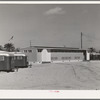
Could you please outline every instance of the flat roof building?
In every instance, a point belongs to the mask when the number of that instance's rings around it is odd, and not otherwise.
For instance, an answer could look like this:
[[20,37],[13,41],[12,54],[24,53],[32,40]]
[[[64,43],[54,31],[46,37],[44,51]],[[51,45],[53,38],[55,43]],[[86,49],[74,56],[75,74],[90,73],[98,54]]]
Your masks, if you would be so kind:
[[28,58],[28,61],[31,62],[35,63],[36,62],[40,63],[47,62],[60,62],[75,61],[81,61],[86,60],[86,50],[82,50],[78,48],[66,47],[56,47],[42,46],[29,46],[31,47],[22,48],[20,51],[26,54]]

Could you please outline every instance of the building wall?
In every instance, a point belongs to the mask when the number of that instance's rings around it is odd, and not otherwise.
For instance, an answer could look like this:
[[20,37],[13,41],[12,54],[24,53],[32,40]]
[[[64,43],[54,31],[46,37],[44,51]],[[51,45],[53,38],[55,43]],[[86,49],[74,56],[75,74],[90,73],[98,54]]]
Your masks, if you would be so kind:
[[[71,61],[75,60],[76,61],[81,61],[79,60],[83,61],[85,58],[85,53],[84,55],[83,51],[79,51],[79,53],[77,49],[77,51],[70,51],[72,50],[65,52],[66,51],[62,52],[60,51],[59,53],[59,49],[56,49],[57,51],[58,52],[54,51],[56,52],[52,51],[52,53],[48,48],[48,50],[45,48],[40,48],[38,49],[34,47],[29,47],[27,48],[21,49],[21,52],[24,52],[27,56],[29,58],[27,58],[29,62],[35,62],[33,63],[37,62],[41,63],[42,62],[49,62],[62,61],[62,62],[65,61]],[[41,51],[39,51],[39,49],[44,49]],[[27,50],[27,52],[24,51]],[[32,52],[29,51],[32,50]]]
[[37,62],[40,63],[42,62],[42,56],[41,52],[38,52],[37,55]]
[[38,58],[37,56],[38,62],[42,63],[40,62],[53,62],[62,61],[60,62],[69,61],[83,61],[84,60],[84,56],[83,52],[49,52],[45,49],[43,50],[41,50],[43,51],[38,53]]
[[75,60],[76,61],[80,61],[84,60],[84,56],[83,53],[79,53],[69,52],[63,53],[59,52],[61,53],[55,52],[57,53],[51,53],[51,60],[52,62],[57,61],[70,61]]
[[26,56],[27,54],[27,58],[28,62],[37,62],[37,50],[38,49],[34,48],[29,47],[29,48],[22,49],[21,52],[23,52]]

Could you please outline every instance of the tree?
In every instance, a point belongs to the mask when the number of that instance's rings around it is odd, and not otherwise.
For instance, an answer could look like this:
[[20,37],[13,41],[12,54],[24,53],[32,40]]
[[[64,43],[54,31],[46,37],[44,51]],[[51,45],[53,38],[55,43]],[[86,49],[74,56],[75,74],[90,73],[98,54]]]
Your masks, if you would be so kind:
[[14,44],[10,43],[6,43],[4,46],[4,48],[7,50],[5,51],[12,52],[15,50]]
[[96,52],[96,49],[92,47],[87,49],[90,51],[88,52],[92,52],[90,53],[95,52]]
[[5,50],[3,46],[1,44],[0,46],[0,50],[4,50],[3,51]]
[[15,50],[16,52],[20,52],[20,48],[16,48]]

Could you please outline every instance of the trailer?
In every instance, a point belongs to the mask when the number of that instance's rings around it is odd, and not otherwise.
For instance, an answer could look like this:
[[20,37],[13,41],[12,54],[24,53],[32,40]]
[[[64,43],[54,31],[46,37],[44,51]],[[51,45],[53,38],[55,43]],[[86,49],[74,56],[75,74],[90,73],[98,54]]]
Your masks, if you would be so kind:
[[14,62],[15,68],[24,68],[28,67],[27,56],[24,54],[20,52],[13,52],[14,56]]
[[91,53],[90,56],[90,60],[100,60],[100,53]]
[[6,72],[14,71],[15,70],[14,59],[14,55],[7,52],[0,51],[0,71],[8,71]]

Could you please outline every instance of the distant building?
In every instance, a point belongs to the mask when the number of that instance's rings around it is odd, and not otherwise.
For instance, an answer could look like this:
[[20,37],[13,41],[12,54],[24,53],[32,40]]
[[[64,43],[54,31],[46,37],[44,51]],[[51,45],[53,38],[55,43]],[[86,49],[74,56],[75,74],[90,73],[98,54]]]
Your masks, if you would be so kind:
[[40,63],[49,62],[61,62],[76,61],[80,61],[87,60],[86,50],[82,50],[78,48],[64,47],[55,47],[41,46],[32,46],[30,47],[22,48],[20,51],[26,54],[28,58],[28,61],[31,62],[35,63],[36,62]]

